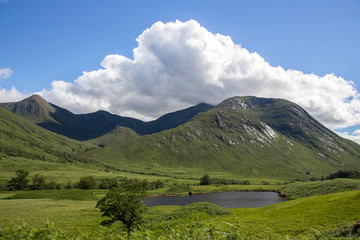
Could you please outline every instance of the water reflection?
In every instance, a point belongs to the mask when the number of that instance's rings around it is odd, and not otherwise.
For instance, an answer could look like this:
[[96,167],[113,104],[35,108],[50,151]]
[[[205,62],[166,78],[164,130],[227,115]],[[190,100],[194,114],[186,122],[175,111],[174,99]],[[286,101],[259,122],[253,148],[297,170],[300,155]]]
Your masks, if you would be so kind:
[[191,203],[198,202],[208,202],[213,203],[226,208],[238,208],[261,207],[268,206],[285,200],[278,195],[278,193],[272,192],[221,192],[215,193],[200,194],[189,196],[176,196],[154,197],[147,198],[144,202],[145,205],[149,207],[155,206],[168,205],[179,205],[183,206]]

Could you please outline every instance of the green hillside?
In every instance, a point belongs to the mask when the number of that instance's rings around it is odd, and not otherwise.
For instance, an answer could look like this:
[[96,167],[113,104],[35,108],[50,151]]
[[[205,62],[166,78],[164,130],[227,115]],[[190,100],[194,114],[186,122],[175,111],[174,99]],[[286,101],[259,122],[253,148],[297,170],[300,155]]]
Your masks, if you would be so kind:
[[9,179],[15,171],[21,168],[38,171],[40,170],[44,171],[48,170],[49,172],[66,167],[69,171],[74,170],[79,167],[94,163],[93,161],[80,155],[94,147],[93,145],[80,142],[52,133],[4,109],[0,108],[0,168],[2,173],[0,179],[0,183]]
[[86,156],[100,158],[108,164],[121,168],[146,169],[146,172],[174,172],[175,168],[179,175],[188,176],[200,176],[206,172],[223,173],[228,173],[232,176],[286,179],[318,177],[334,172],[339,169],[358,169],[360,165],[360,146],[353,142],[340,137],[323,126],[297,105],[281,99],[269,99],[250,97],[235,97],[225,101],[209,111],[199,114],[190,121],[176,128],[150,135],[145,136],[105,149],[90,151]]

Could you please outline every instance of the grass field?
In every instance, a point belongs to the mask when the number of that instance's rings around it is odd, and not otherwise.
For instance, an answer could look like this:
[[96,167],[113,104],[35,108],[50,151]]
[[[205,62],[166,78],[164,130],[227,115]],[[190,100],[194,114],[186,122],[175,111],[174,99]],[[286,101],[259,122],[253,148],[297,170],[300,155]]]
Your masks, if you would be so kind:
[[[317,234],[325,237],[332,229],[338,229],[340,225],[346,224],[349,226],[360,219],[360,191],[348,191],[336,193],[309,197],[284,202],[261,208],[249,208],[231,209],[231,215],[224,215],[210,214],[199,209],[176,206],[161,206],[148,208],[145,214],[145,222],[142,228],[133,236],[143,236],[135,239],[141,239],[146,235],[152,236],[148,239],[155,239],[159,236],[172,233],[175,237],[178,231],[183,231],[185,236],[191,228],[194,234],[204,234],[204,230],[209,235],[211,230],[217,236],[224,236],[231,233],[242,237],[249,236],[260,239],[264,238],[283,239],[287,236],[294,238],[306,237],[306,239],[312,239]],[[116,231],[121,235],[116,227],[106,230],[99,226],[101,219],[99,210],[95,208],[96,200],[103,196],[107,192],[103,190],[87,191],[91,193],[81,200],[62,199],[49,191],[39,199],[5,199],[15,194],[3,191],[0,195],[0,228],[15,227],[21,225],[25,222],[32,227],[42,228],[47,220],[53,222],[60,231],[73,234],[86,233],[97,237],[100,232]],[[77,190],[71,190],[74,196],[78,195]],[[210,238],[197,238],[201,240]]]

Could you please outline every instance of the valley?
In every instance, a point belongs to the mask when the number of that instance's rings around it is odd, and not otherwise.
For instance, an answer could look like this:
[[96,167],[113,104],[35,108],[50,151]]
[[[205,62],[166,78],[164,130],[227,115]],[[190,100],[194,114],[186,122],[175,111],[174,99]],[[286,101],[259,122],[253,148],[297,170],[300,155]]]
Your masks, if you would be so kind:
[[[244,191],[279,191],[292,200],[261,208],[232,209],[226,214],[213,214],[222,211],[209,205],[149,207],[144,213],[142,226],[132,234],[130,239],[182,239],[228,239],[249,239],[310,239],[335,237],[342,234],[348,234],[355,222],[360,219],[359,202],[360,179],[340,179],[328,180],[324,178],[338,171],[360,170],[360,146],[352,141],[344,139],[325,127],[299,106],[287,100],[251,97],[233,97],[213,106],[204,103],[168,114],[150,122],[118,116],[104,111],[77,115],[50,103],[36,95],[16,103],[2,103],[0,109],[0,185],[2,190],[0,194],[0,236],[19,236],[25,232],[36,234],[42,232],[57,239],[128,239],[119,222],[110,228],[101,227],[100,211],[95,208],[96,203],[107,194],[107,189],[99,189],[100,182],[117,178],[135,179],[151,182],[159,181],[164,184],[160,188],[147,191],[147,196],[177,195],[198,194],[209,192]],[[29,180],[41,174],[47,182],[55,181],[62,190],[6,191],[8,182],[20,168],[29,171]],[[76,184],[82,177],[92,176],[97,183],[97,187],[87,190],[77,189]],[[208,185],[199,185],[199,178],[208,173],[215,182]],[[70,197],[61,200],[56,193]],[[79,201],[78,195],[84,196]],[[30,225],[22,225],[24,221]]]

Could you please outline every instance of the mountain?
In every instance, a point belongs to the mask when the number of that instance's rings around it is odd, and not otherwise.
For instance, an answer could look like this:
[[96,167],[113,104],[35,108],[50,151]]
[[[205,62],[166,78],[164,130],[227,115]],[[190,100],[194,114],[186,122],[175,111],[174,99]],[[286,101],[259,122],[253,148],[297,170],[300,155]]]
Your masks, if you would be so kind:
[[13,103],[0,103],[0,107],[4,108],[28,120],[33,123],[38,123],[51,121],[55,121],[51,116],[51,114],[55,113],[56,109],[50,105],[47,101],[38,95],[34,95],[30,97],[19,102]]
[[87,152],[88,156],[95,157],[115,166],[131,166],[145,169],[149,172],[162,172],[166,169],[178,169],[179,174],[185,175],[195,171],[199,174],[207,172],[219,172],[233,174],[246,177],[293,178],[301,178],[320,177],[341,169],[360,169],[360,145],[340,137],[325,127],[308,114],[305,110],[293,103],[285,100],[250,97],[234,97],[223,102],[208,111],[200,113],[191,120],[175,128],[168,130],[144,136],[103,149],[98,149]]
[[154,121],[146,122],[136,119],[127,117],[123,117],[104,111],[99,111],[87,114],[75,114],[67,110],[50,103],[38,95],[34,95],[19,102],[11,103],[0,103],[0,107],[4,108],[50,131],[78,140],[87,140],[97,138],[110,132],[119,126],[130,128],[140,135],[149,134],[176,127],[181,124],[186,122],[200,112],[206,111],[213,106],[204,103],[176,112],[167,114]]

